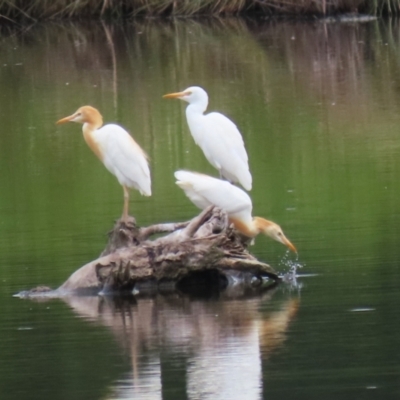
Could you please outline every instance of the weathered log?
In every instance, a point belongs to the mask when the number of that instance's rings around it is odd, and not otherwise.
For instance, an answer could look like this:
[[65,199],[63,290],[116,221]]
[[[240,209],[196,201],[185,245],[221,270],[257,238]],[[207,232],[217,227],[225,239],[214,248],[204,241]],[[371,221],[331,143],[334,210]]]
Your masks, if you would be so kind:
[[[62,296],[67,294],[84,292],[105,293],[141,291],[147,288],[159,290],[160,288],[179,289],[201,282],[214,283],[223,287],[238,282],[251,286],[263,285],[268,277],[270,282],[277,282],[279,279],[275,271],[268,265],[259,261],[246,250],[250,240],[240,235],[230,224],[225,212],[215,207],[210,207],[189,222],[159,224],[141,228],[137,227],[135,219],[131,218],[126,222],[118,220],[109,235],[109,242],[99,258],[85,265],[73,273],[57,290],[51,293],[55,296]],[[152,240],[148,239],[152,235],[166,232],[170,234]],[[43,291],[34,293],[43,295]]]

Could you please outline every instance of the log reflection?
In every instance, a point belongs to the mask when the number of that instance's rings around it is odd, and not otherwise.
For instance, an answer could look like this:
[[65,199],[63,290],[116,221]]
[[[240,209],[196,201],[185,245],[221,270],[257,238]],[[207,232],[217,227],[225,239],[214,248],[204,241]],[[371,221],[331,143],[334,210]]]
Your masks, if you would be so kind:
[[[284,343],[288,326],[297,313],[299,302],[297,298],[285,298],[273,304],[273,311],[268,312],[260,311],[271,301],[275,288],[261,296],[239,299],[230,297],[229,292],[211,299],[193,299],[180,295],[158,295],[152,298],[120,299],[93,297],[78,297],[65,299],[74,311],[83,317],[108,327],[131,360],[132,367],[131,374],[125,376],[111,387],[111,393],[106,399],[128,398],[153,399],[162,399],[164,393],[170,390],[178,390],[188,398],[217,399],[258,399],[262,397],[262,360],[266,360],[270,354]],[[173,381],[169,382],[169,373],[174,376]]]

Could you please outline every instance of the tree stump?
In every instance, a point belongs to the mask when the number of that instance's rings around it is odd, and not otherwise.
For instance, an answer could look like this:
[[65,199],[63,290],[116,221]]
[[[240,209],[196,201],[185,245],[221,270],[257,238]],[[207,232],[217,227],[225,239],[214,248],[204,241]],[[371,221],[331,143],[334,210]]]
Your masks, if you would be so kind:
[[[48,292],[48,296],[57,297],[73,294],[93,293],[97,294],[152,291],[181,290],[200,285],[216,285],[224,289],[227,285],[239,284],[254,287],[265,285],[265,281],[275,283],[280,280],[277,274],[269,265],[259,261],[247,251],[250,239],[239,234],[230,224],[226,213],[215,207],[209,207],[192,220],[184,223],[168,223],[139,228],[132,217],[126,222],[118,220],[109,235],[109,240],[106,247],[98,259],[90,262],[73,273],[57,290]],[[20,293],[21,297],[45,296],[46,290],[41,286],[40,289]],[[170,233],[152,240],[149,239],[153,234]]]

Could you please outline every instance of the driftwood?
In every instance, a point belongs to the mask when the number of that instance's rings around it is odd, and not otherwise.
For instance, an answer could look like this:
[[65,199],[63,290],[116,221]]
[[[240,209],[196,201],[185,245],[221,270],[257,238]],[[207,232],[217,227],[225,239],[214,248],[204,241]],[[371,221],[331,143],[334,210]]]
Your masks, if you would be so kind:
[[[259,261],[246,250],[250,240],[242,236],[230,226],[226,213],[216,207],[210,207],[189,222],[160,224],[139,228],[132,217],[126,222],[118,220],[109,235],[108,244],[98,259],[90,262],[76,271],[56,290],[47,293],[52,297],[88,292],[93,293],[136,292],[146,290],[183,290],[191,286],[215,284],[222,288],[237,283],[255,287],[264,285],[266,281],[276,283],[279,279],[276,272],[268,265]],[[44,296],[48,289],[44,287],[39,287],[31,291],[20,293],[21,297]],[[170,233],[150,241],[150,236],[161,233]]]

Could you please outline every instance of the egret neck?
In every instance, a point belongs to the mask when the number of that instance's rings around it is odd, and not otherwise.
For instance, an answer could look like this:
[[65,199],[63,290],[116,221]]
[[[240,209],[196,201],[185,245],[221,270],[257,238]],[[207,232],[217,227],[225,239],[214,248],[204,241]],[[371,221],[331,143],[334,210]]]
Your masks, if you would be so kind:
[[260,217],[255,217],[250,221],[244,221],[239,219],[231,218],[229,219],[234,225],[237,230],[243,234],[249,237],[256,237],[259,233],[263,233],[267,234],[268,228],[276,224],[272,222]]
[[90,113],[87,118],[83,125],[82,129],[84,138],[86,143],[100,160],[103,160],[103,156],[100,148],[98,143],[95,138],[95,133],[103,124],[102,117],[100,113]]
[[253,220],[253,225],[256,231],[256,234],[261,233],[265,233],[276,224],[273,222],[260,217],[254,217]]

